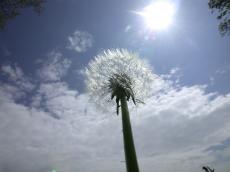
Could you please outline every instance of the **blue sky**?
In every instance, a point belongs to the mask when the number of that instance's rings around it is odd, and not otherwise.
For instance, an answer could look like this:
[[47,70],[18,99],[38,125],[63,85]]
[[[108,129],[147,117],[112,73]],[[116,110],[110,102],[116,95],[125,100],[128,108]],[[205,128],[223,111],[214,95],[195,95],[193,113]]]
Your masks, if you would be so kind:
[[[185,76],[181,78],[181,84],[205,84],[212,80],[216,80],[209,87],[210,90],[225,93],[229,91],[227,84],[229,80],[228,74],[229,70],[228,66],[229,62],[228,53],[229,37],[221,38],[217,30],[218,22],[207,7],[207,2],[192,1],[174,1],[177,5],[177,12],[174,18],[173,24],[168,30],[157,33],[151,33],[144,28],[142,18],[131,12],[140,9],[149,3],[148,1],[135,2],[109,2],[99,1],[96,3],[86,1],[82,2],[70,1],[67,2],[59,1],[45,3],[45,8],[41,16],[38,16],[30,10],[23,11],[21,15],[8,23],[6,31],[1,33],[1,50],[2,62],[9,61],[16,62],[23,66],[24,70],[31,73],[36,59],[44,58],[44,54],[54,49],[62,51],[62,53],[73,61],[73,67],[85,66],[91,58],[101,50],[109,48],[127,48],[131,50],[136,51],[149,60],[149,61],[155,69],[155,72],[160,74],[169,72],[172,67],[179,67]],[[77,30],[88,32],[93,36],[94,44],[84,53],[79,54],[65,49],[68,43],[68,37]],[[11,56],[3,55],[7,49],[11,54]],[[218,71],[223,71],[225,75],[219,75]],[[130,31],[124,31],[128,27]]]
[[7,23],[6,30],[0,33],[0,110],[0,171],[42,171],[47,172],[52,170],[69,172],[78,171],[125,171],[123,149],[120,118],[114,113],[102,112],[91,103],[84,84],[85,77],[84,70],[91,59],[106,48],[125,48],[138,54],[151,65],[153,72],[160,77],[155,82],[152,96],[145,101],[146,104],[130,110],[135,138],[135,142],[141,171],[151,171],[153,168],[160,172],[172,170],[183,171],[201,171],[202,165],[209,165],[219,171],[229,170],[230,148],[229,140],[230,136],[229,117],[230,107],[230,61],[229,36],[221,37],[218,31],[218,21],[208,8],[207,1],[192,0],[187,1],[177,0],[170,0],[176,7],[176,12],[171,26],[163,31],[151,31],[146,28],[142,17],[133,12],[142,9],[152,1],[147,0],[137,1],[112,1],[100,0],[96,1],[57,0],[46,2],[40,17],[30,9],[22,10],[20,15]]

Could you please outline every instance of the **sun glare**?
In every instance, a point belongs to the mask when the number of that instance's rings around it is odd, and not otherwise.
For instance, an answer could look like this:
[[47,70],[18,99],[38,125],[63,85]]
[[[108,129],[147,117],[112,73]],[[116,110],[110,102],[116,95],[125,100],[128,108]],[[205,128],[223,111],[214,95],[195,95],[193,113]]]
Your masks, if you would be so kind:
[[174,5],[171,3],[167,1],[158,1],[146,6],[143,10],[143,11],[137,13],[143,17],[148,28],[152,30],[158,30],[156,31],[163,30],[164,30],[168,28],[172,22],[175,11]]

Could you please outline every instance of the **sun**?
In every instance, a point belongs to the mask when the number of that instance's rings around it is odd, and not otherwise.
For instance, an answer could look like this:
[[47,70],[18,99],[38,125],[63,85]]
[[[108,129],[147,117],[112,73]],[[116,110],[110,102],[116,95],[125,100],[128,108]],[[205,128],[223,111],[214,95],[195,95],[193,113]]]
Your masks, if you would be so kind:
[[167,1],[157,1],[145,7],[142,11],[138,12],[138,14],[142,16],[147,26],[150,30],[158,31],[167,29],[172,23],[175,12],[175,9],[173,4]]

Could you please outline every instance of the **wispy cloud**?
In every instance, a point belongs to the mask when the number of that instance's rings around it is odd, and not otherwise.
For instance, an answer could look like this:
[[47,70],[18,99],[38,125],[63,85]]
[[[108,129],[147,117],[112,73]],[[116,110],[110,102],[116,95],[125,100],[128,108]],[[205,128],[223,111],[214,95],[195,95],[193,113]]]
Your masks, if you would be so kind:
[[82,31],[76,30],[73,34],[68,37],[68,43],[67,48],[73,50],[74,50],[79,53],[86,52],[88,48],[92,47],[93,45],[93,36],[89,33],[85,31]]
[[11,65],[3,65],[1,68],[2,72],[3,72],[7,75],[8,75],[10,79],[15,81],[17,80],[21,80],[23,78],[23,74],[24,75],[22,70],[20,70],[22,69],[18,67],[16,63],[14,66],[13,64],[13,68]]
[[[41,109],[48,111],[51,115],[52,116],[57,119],[64,118],[67,116],[65,115],[73,114],[77,113],[78,106],[75,106],[80,102],[76,101],[76,97],[78,93],[77,91],[69,89],[67,83],[63,82],[55,82],[53,83],[42,83],[37,91],[37,94],[33,97],[32,106],[33,107]],[[83,103],[81,106],[83,106],[81,108],[85,107]]]
[[131,28],[131,27],[132,26],[128,25],[126,26],[124,31],[127,32],[129,32]]
[[214,85],[215,83],[215,78],[212,76],[209,77],[210,85]]
[[16,64],[6,64],[1,66],[1,74],[6,76],[9,81],[10,81],[16,86],[20,88],[24,91],[31,91],[34,87],[34,85],[29,78],[30,77],[25,76],[25,75],[22,69]]
[[230,70],[230,67],[229,66],[225,66],[220,69],[218,69],[214,72],[218,75],[223,75],[227,74]]
[[71,62],[69,59],[65,58],[63,58],[63,56],[60,52],[54,51],[50,51],[52,52],[48,53],[47,58],[45,61],[41,61],[39,62],[41,66],[37,71],[38,76],[40,77],[41,81],[46,81],[44,82],[51,81],[60,81],[62,77],[64,77],[68,70],[71,64]]

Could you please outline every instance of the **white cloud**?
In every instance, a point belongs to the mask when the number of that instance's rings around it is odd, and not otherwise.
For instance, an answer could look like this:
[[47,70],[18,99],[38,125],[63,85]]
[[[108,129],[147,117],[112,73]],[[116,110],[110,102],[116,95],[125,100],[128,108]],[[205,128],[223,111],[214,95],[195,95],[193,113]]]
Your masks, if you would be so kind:
[[178,73],[176,72],[180,71],[180,68],[178,67],[174,67],[176,68],[172,68],[170,71],[171,76],[172,75]]
[[14,68],[12,66],[8,65],[3,65],[1,68],[2,71],[7,75],[8,75],[11,80],[19,80],[24,77],[22,76],[24,75],[22,70],[21,70],[15,63]]
[[[70,113],[76,113],[76,108],[78,108],[79,107],[75,105],[80,103],[76,101],[76,97],[78,94],[78,92],[74,90],[69,90],[68,86],[66,83],[62,82],[56,82],[54,83],[42,83],[37,91],[37,93],[33,98],[32,104],[31,104],[33,107],[45,109],[49,111],[49,112],[53,114],[51,115],[57,118],[63,118]],[[84,106],[83,104],[82,107]]]
[[180,80],[183,75],[181,73],[181,69],[179,67],[176,67],[172,68],[169,72],[169,74],[164,74],[160,76],[162,78],[166,80],[176,80],[174,82],[175,84],[179,84]]
[[[112,121],[105,120],[105,115],[95,113],[95,109],[88,103],[86,95],[80,95],[76,96],[74,91],[69,90],[65,85],[61,83],[52,88],[59,88],[48,93],[46,103],[50,106],[50,110],[54,112],[59,108],[58,105],[61,105],[60,109],[64,107],[61,121],[51,117],[50,112],[45,112],[41,109],[29,108],[23,105],[17,104],[11,101],[5,101],[9,98],[5,96],[5,100],[2,100],[0,104],[1,114],[0,129],[5,132],[0,132],[1,141],[0,148],[0,171],[6,168],[10,168],[11,171],[40,171],[44,170],[47,171],[53,168],[57,169],[57,171],[64,171],[69,172],[78,170],[93,171],[101,171],[104,167],[108,170],[110,168],[109,164],[115,164],[109,160],[104,162],[104,155],[108,158],[111,154],[112,160],[122,151],[116,152],[117,146],[121,146],[121,144],[117,138],[110,138],[113,142],[110,146],[110,142],[106,143],[101,147],[101,143],[110,136],[111,133],[118,133],[120,131],[115,124],[119,124],[119,119],[117,118]],[[43,90],[50,91],[49,84],[41,86]],[[105,132],[104,129],[108,130],[113,126],[115,130],[112,132]],[[98,133],[103,133],[102,137],[98,137]],[[91,164],[90,166],[85,164]],[[62,91],[67,91],[63,93]],[[87,104],[88,106],[85,110]]]
[[85,31],[82,31],[76,30],[73,34],[68,37],[68,44],[67,48],[73,50],[74,50],[79,53],[86,52],[88,48],[92,47],[93,45],[93,36],[89,33]]
[[12,101],[17,100],[25,96],[26,95],[24,91],[17,87],[9,84],[3,83],[0,82],[1,87],[0,88],[0,101],[4,101],[3,102],[7,100],[8,101]]
[[126,26],[124,31],[127,32],[129,32],[131,28],[131,27],[132,26],[128,25]]
[[46,82],[49,81],[59,81],[65,76],[68,71],[69,68],[71,64],[71,62],[69,59],[65,58],[63,58],[63,55],[59,52],[55,51],[51,51],[47,56],[47,58],[45,61],[41,61],[40,64],[41,64],[41,68],[37,70],[37,73],[41,80],[42,81]]
[[209,77],[210,85],[214,85],[215,83],[215,78],[212,76]]
[[230,69],[230,67],[229,66],[225,66],[220,69],[218,69],[214,72],[218,75],[224,75],[228,73]]
[[[16,171],[20,172],[39,171],[48,171],[54,168],[58,171],[72,172],[79,171],[95,172],[118,171],[125,172],[124,158],[121,121],[121,116],[114,114],[103,113],[97,109],[94,105],[89,102],[89,98],[87,94],[80,94],[75,90],[70,89],[65,82],[56,81],[56,82],[41,83],[36,93],[33,97],[33,102],[31,107],[26,106],[15,103],[12,96],[16,88],[7,86],[0,85],[0,107],[1,111],[0,116],[0,136],[1,140],[0,149],[0,171]],[[221,144],[230,137],[230,118],[229,114],[230,108],[230,94],[224,95],[220,95],[216,93],[207,93],[204,86],[199,86],[175,87],[172,81],[163,80],[159,77],[155,82],[151,96],[145,101],[146,105],[141,105],[137,108],[131,108],[130,111],[136,148],[141,171],[152,171],[152,170],[164,172],[169,171],[201,171],[202,165],[209,165],[219,171],[229,168],[227,161],[230,157],[228,144],[224,150],[213,151],[212,146]],[[53,114],[57,115],[59,120],[53,118]]]
[[13,82],[15,86],[20,88],[23,91],[30,91],[34,88],[34,84],[30,81],[32,80],[26,76],[25,75],[21,68],[16,64],[13,65],[7,64],[3,65],[2,64],[0,71],[1,69],[1,74],[6,76],[7,77],[9,81]]

